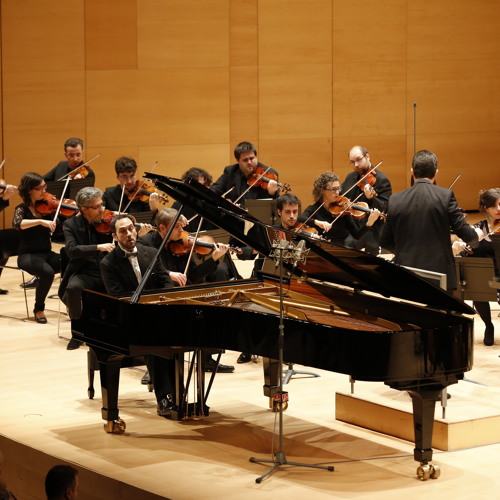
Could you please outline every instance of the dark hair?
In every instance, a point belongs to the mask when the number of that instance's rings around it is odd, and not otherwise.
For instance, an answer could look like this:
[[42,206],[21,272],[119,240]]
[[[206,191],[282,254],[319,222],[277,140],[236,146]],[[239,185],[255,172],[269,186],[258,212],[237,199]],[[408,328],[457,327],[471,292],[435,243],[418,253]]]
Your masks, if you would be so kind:
[[412,163],[413,174],[416,179],[425,178],[431,179],[435,176],[437,169],[438,161],[436,155],[430,151],[426,150],[423,150],[416,152],[413,158]]
[[331,172],[326,172],[322,174],[315,178],[313,185],[313,190],[312,192],[314,201],[319,202],[323,200],[323,191],[327,186],[330,182],[334,182],[339,181],[338,177],[335,173]]
[[483,190],[479,192],[479,209],[484,211],[485,210],[496,205],[497,201],[500,197],[500,188],[492,188],[487,190]]
[[81,139],[77,138],[68,138],[64,144],[64,151],[66,151],[68,147],[72,147],[72,148],[76,147],[80,145],[82,148],[83,150],[84,146],[84,142]]
[[130,214],[122,213],[117,215],[112,219],[112,220],[110,224],[110,229],[112,233],[116,233],[116,222],[119,220],[127,218],[131,220],[134,225],[136,222],[136,220],[134,216]]
[[295,195],[291,193],[288,193],[281,196],[277,199],[276,209],[281,211],[286,204],[297,204],[300,212],[301,208],[301,202],[299,198]]
[[131,173],[135,173],[137,170],[137,166],[136,162],[133,158],[127,157],[121,157],[116,160],[115,165],[115,170],[117,174],[126,173],[124,172]]
[[67,488],[75,487],[76,477],[79,471],[71,466],[67,465],[58,465],[51,468],[48,472],[45,479],[45,490],[48,500],[59,498],[63,498]]
[[253,152],[257,157],[257,151],[254,145],[249,142],[241,142],[235,147],[234,151],[234,155],[237,161],[239,159],[241,155],[241,154]]
[[31,205],[31,200],[29,192],[34,188],[44,181],[43,177],[37,173],[33,172],[26,172],[23,176],[18,187],[19,193],[23,201],[27,205]]
[[205,181],[205,186],[208,187],[212,186],[213,179],[211,175],[205,170],[197,167],[193,167],[188,170],[182,175],[181,180],[185,180],[192,179],[197,180],[201,177],[204,177]]

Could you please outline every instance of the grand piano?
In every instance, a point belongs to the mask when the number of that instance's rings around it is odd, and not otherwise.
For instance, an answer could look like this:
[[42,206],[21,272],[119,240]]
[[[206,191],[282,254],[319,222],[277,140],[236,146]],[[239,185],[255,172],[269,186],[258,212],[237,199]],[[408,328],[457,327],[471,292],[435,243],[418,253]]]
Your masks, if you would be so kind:
[[[397,390],[408,392],[412,400],[415,437],[414,459],[419,462],[416,475],[421,479],[439,477],[439,466],[432,464],[432,439],[435,404],[444,388],[459,381],[472,368],[473,338],[472,320],[467,316],[475,313],[469,306],[413,273],[381,258],[314,239],[301,233],[277,231],[198,183],[147,173],[147,177],[160,189],[265,256],[272,256],[283,237],[297,248],[303,245],[307,248],[300,257],[254,279],[216,283],[144,293],[138,298],[122,297],[116,298],[90,291],[83,292],[83,313],[81,319],[72,321],[72,337],[86,343],[99,360],[103,405],[102,412],[106,432],[123,432],[125,423],[119,418],[118,391],[120,367],[132,357],[148,354],[171,357],[173,349],[180,353],[201,348],[216,348],[252,353],[273,360],[279,359],[278,345],[280,316],[284,325],[284,349],[282,359],[294,363],[346,374],[355,380],[380,381]],[[279,387],[279,373],[274,362],[265,361],[264,395],[272,397]],[[192,411],[182,395],[178,396],[179,418],[183,418]],[[206,393],[201,392],[196,410],[207,416]],[[258,237],[249,237],[244,230],[245,223],[255,225]],[[203,380],[199,380],[199,387],[204,390]],[[149,318],[145,329],[144,318]]]

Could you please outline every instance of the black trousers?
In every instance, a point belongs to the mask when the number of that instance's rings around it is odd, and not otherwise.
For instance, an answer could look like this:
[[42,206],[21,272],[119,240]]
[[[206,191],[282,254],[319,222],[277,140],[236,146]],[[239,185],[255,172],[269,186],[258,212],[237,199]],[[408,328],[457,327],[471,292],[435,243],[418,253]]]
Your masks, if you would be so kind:
[[82,293],[83,289],[88,289],[100,292],[105,292],[105,288],[100,273],[91,273],[87,272],[84,274],[75,274],[71,276],[65,289],[66,290],[59,290],[59,296],[68,309],[70,319],[80,319],[82,312]]

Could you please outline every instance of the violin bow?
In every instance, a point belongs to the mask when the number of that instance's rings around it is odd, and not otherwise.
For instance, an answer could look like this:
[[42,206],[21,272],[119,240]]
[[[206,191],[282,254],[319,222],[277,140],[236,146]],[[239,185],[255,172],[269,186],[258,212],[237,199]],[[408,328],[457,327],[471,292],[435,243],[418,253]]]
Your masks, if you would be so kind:
[[[126,214],[127,210],[135,197],[143,187],[145,185],[146,181],[144,180],[139,186],[134,193],[130,198],[128,203],[125,207],[123,211]],[[153,172],[156,167],[158,163],[158,161],[156,161],[150,171],[151,172]],[[120,202],[120,207],[123,199],[123,190],[122,193],[122,198]]]
[[6,158],[4,158],[0,165],[0,171],[1,171],[6,161]]
[[365,175],[361,177],[358,182],[354,184],[344,193],[341,194],[344,196],[348,194],[358,183],[363,181],[363,180],[380,166],[383,162],[383,160],[382,160],[374,167],[369,170]]
[[[101,155],[99,154],[97,154],[97,155],[78,166],[77,169],[78,169],[87,165],[93,161]],[[65,179],[66,177],[70,177],[73,171],[71,171],[69,172],[58,179],[57,180],[57,181],[61,181]]]
[[191,261],[195,246],[196,241],[198,238],[199,233],[203,222],[203,217],[201,217],[198,226],[195,236],[194,242],[190,250],[190,251],[186,265],[184,271],[183,275],[184,274],[187,276],[188,269]]
[[453,181],[448,188],[450,191],[453,186],[458,180],[461,176],[463,174],[459,173]]
[[[57,209],[54,216],[53,222],[56,222],[63,202],[63,197],[62,195],[57,208]],[[65,193],[70,180],[70,177],[67,177],[66,179],[64,188],[62,192],[63,194]]]
[[363,192],[362,192],[352,201],[350,200],[348,201],[346,206],[335,218],[331,223],[332,226],[351,206],[355,204],[355,203],[363,194]]

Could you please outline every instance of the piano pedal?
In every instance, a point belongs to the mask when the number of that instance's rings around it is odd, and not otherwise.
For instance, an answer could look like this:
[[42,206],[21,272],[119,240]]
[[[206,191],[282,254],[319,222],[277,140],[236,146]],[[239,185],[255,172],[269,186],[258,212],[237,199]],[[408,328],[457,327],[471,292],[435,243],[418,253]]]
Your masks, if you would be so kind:
[[417,476],[422,482],[430,478],[435,479],[439,478],[441,472],[439,464],[437,465],[426,463],[422,463],[417,469]]
[[269,398],[269,405],[273,412],[280,412],[280,404],[282,407],[282,411],[286,411],[288,407],[288,392],[284,391],[280,392],[278,391],[273,394],[273,396]]
[[123,434],[125,431],[126,427],[126,423],[120,418],[116,419],[118,420],[108,421],[104,424],[104,428],[105,432],[109,433],[118,434]]

